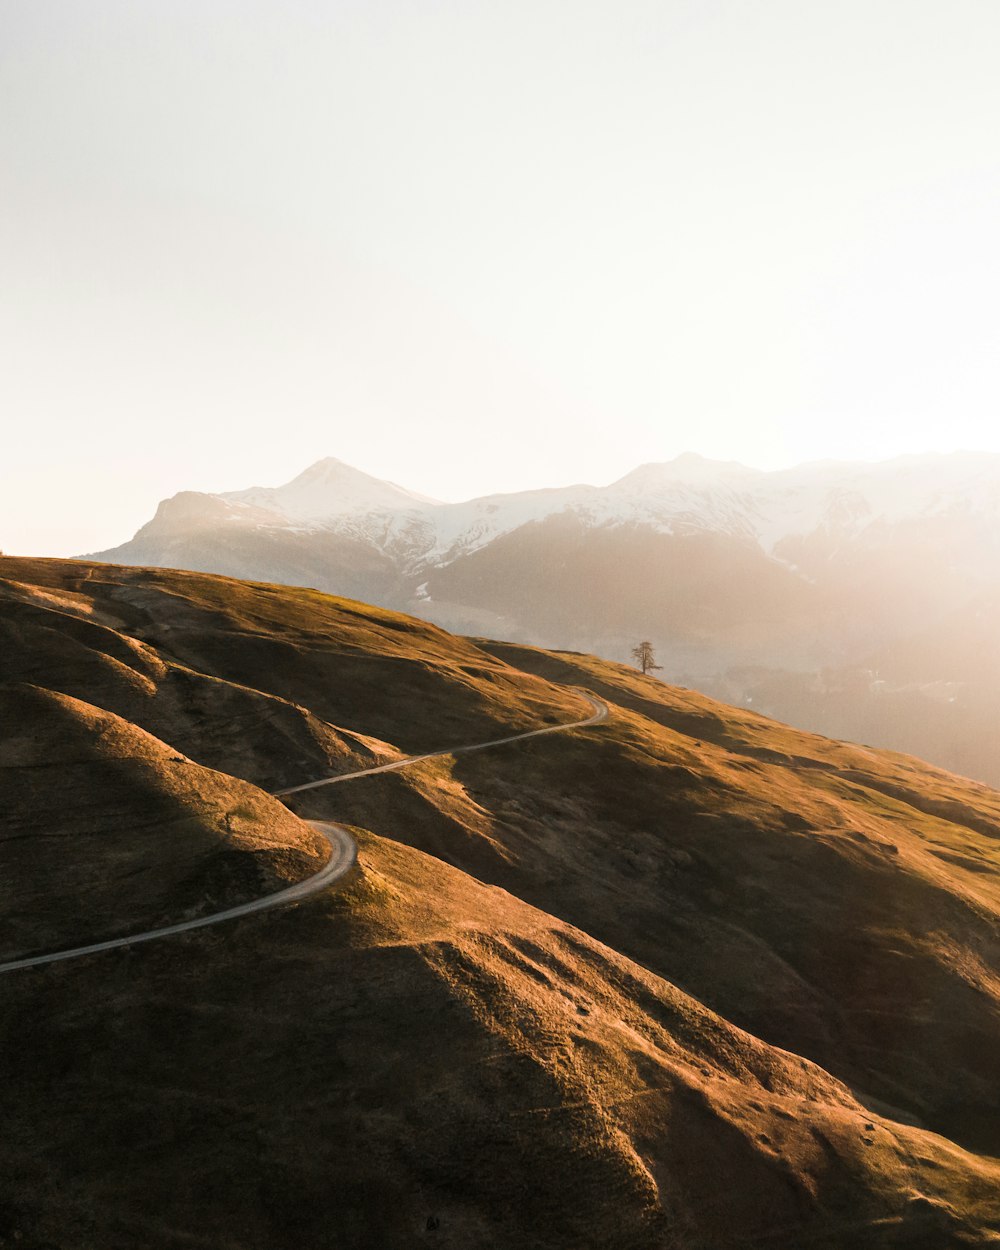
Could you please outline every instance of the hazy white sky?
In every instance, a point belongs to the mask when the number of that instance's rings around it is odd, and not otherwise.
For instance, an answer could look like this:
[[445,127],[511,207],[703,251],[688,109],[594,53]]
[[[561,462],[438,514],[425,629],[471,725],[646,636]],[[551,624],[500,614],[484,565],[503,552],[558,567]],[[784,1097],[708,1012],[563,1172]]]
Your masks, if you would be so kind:
[[818,457],[877,458],[908,450],[1000,447],[1000,4],[991,0],[275,0],[0,0],[0,548],[63,555],[123,542],[174,491],[278,484],[328,454],[442,499],[583,480],[607,482],[637,464],[690,450],[768,467]]

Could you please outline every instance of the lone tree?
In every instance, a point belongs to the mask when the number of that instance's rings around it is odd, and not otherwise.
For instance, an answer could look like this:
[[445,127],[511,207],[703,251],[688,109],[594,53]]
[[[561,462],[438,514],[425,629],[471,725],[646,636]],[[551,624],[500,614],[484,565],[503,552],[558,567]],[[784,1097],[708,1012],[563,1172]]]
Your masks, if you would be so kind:
[[655,654],[653,646],[648,640],[644,640],[631,650],[632,655],[644,675],[652,671],[660,670],[663,668],[655,662]]

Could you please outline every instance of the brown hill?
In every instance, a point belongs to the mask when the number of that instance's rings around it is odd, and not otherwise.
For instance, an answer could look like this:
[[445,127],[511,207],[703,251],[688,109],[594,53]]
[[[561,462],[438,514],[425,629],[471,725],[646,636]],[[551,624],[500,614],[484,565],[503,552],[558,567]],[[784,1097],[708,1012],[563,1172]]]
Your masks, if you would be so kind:
[[[308,871],[312,842],[302,823],[238,777],[285,784],[399,753],[479,740],[580,716],[579,684],[612,704],[608,724],[433,762],[296,796],[299,813],[351,819],[359,827],[361,877],[345,892],[142,947],[7,976],[0,1030],[8,1086],[0,1154],[0,1237],[29,1250],[189,1245],[240,1250],[353,1246],[697,1248],[994,1245],[1000,1240],[1000,1165],[996,1164],[1000,795],[912,760],[828,742],[587,657],[470,642],[396,615],[306,592],[161,571],[9,560],[0,562],[8,777],[20,788],[19,871],[41,891],[60,876],[114,924],[228,894],[264,849],[270,872]],[[234,802],[251,805],[222,888],[212,887],[212,860]],[[72,928],[83,910],[78,898],[51,910]],[[72,836],[89,805],[94,815],[85,837]]]
[[4,655],[3,679],[36,682],[111,709],[209,765],[235,772],[273,789],[404,754],[575,719],[581,701],[561,687],[513,670],[472,644],[424,622],[307,590],[238,582],[194,573],[130,569],[71,561],[36,561],[0,558],[0,646]]
[[613,715],[598,739],[559,738],[543,752],[515,743],[494,754],[421,764],[406,772],[303,796],[296,809],[311,815],[336,809],[358,823],[420,847],[581,927],[698,997],[723,1015],[774,1044],[807,1056],[898,1114],[1000,1155],[1000,924],[1000,795],[914,760],[830,742],[595,659],[483,643],[512,662],[592,690],[613,704]]
[[[735,1028],[671,985],[570,927],[417,852],[380,839],[363,837],[364,878],[346,893],[219,930],[10,981],[5,987],[6,1130],[0,1143],[7,1237],[27,1246],[311,1248],[316,1247],[617,1247],[895,1246],[987,1245],[983,1230],[1000,1222],[1000,1166],[965,1153],[940,1137],[874,1115],[826,1073]],[[35,1015],[59,1025],[39,1028],[35,1046],[22,1047],[17,1026]]]
[[118,716],[66,696],[17,682],[0,686],[0,791],[3,800],[0,845],[0,957],[5,960],[122,935],[212,912],[268,893],[317,871],[330,854],[327,841],[250,784],[200,766]]

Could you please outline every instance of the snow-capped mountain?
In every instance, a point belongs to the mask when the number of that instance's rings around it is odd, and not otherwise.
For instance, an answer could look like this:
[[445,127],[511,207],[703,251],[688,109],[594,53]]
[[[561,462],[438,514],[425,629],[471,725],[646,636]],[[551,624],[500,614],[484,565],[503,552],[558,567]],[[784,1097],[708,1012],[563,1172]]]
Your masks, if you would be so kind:
[[273,514],[276,524],[326,525],[346,516],[435,505],[437,501],[367,474],[331,457],[315,463],[287,484],[276,488],[254,487],[243,491],[220,494],[219,498],[240,508]]
[[[714,534],[753,544],[767,556],[780,558],[790,539],[800,543],[819,535],[849,543],[885,535],[892,527],[945,518],[993,530],[1000,516],[1000,456],[964,454],[906,457],[877,464],[817,463],[772,473],[688,454],[663,464],[646,464],[606,487],[584,485],[489,496],[460,503],[443,503],[369,475],[332,458],[322,460],[285,485],[209,495],[185,492],[161,504],[156,516],[132,541],[147,547],[155,541],[220,528],[305,534],[341,533],[390,555],[408,575],[448,565],[529,524],[564,514],[589,527],[639,526],[671,535]],[[109,553],[124,556],[133,543]]]

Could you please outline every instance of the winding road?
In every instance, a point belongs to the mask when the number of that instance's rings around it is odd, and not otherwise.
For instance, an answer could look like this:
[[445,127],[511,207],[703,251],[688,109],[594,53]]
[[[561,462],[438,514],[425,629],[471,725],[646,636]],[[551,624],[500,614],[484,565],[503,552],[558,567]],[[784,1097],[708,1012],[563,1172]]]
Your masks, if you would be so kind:
[[[308,822],[330,842],[331,856],[320,870],[308,878],[263,897],[209,915],[140,933],[0,963],[0,973],[60,962],[206,927],[239,917],[299,901],[327,889],[348,874],[357,863],[357,847],[347,828],[334,822]],[[401,769],[429,759],[468,753],[535,737],[589,727],[605,720],[608,715],[607,704],[578,689],[578,694],[592,706],[593,714],[589,718],[568,724],[550,726],[481,743],[454,747],[406,758],[384,765],[330,777],[274,792],[274,797],[281,798],[294,794],[363,777]]]
[[569,724],[550,726],[481,743],[444,749],[417,756],[408,757],[395,762],[347,774],[342,774],[274,792],[274,797],[282,797],[358,778],[396,770],[430,759],[469,753],[513,742],[550,734],[591,726],[605,720],[608,714],[607,705],[589,694],[576,690],[578,694],[592,706],[594,714],[587,719]]

